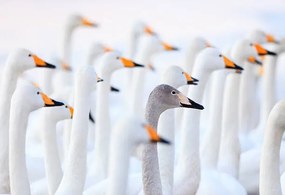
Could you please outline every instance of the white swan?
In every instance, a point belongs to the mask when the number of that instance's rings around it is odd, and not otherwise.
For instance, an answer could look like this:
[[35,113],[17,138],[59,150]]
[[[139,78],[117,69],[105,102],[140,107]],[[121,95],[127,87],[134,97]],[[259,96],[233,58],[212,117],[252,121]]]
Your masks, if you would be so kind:
[[67,161],[64,174],[60,184],[55,194],[58,195],[75,195],[82,194],[85,182],[86,174],[86,166],[87,150],[86,152],[88,129],[88,124],[90,107],[91,95],[96,86],[97,78],[96,74],[90,65],[86,67],[81,67],[76,76],[74,89],[75,93],[74,98],[74,113],[71,134],[71,140],[69,148],[68,153]]
[[[169,109],[183,107],[196,109],[200,110],[204,110],[204,107],[191,100],[185,96],[179,91],[169,85],[161,84],[154,89],[149,96],[146,108],[146,121],[155,128],[157,128],[158,122],[161,114],[165,111]],[[156,145],[147,145],[144,149],[142,153],[142,162],[143,184],[143,190],[145,195],[150,195],[154,194],[158,195],[162,194],[162,188],[161,184],[159,166],[158,162],[157,147]]]
[[[196,37],[192,39],[187,46],[185,53],[185,59],[184,63],[182,67],[187,73],[191,74],[192,70],[193,69],[196,57],[197,56],[199,52],[208,47],[210,47],[210,45],[204,38],[198,37]],[[184,111],[184,109],[177,109],[175,114],[176,120],[177,130],[180,130],[181,125]],[[178,89],[183,93],[187,95],[189,86],[183,86]],[[206,114],[205,112],[202,113]],[[208,108],[206,107],[205,107],[206,109]]]
[[[151,58],[156,54],[163,51],[169,51],[176,50],[178,49],[168,44],[161,41],[158,37],[145,35],[140,38],[140,45],[139,50],[138,50],[134,59],[138,63],[149,65],[151,64]],[[137,113],[142,116],[143,116],[144,110],[144,105],[145,83],[145,76],[148,70],[146,69],[142,69],[138,70],[133,70],[133,79],[134,77],[132,84],[132,94],[129,105],[130,105],[130,109],[135,113],[139,112]],[[152,70],[155,67],[151,67]]]
[[25,148],[26,132],[28,120],[30,113],[35,110],[44,107],[61,106],[65,104],[51,99],[43,93],[33,86],[29,84],[22,84],[17,87],[12,97],[11,102],[11,108],[9,126],[9,167],[11,187],[11,194],[17,194],[30,195],[30,188],[29,181],[27,173],[25,157]]
[[[200,169],[199,146],[199,125],[200,113],[196,111],[190,111],[186,112],[183,119],[183,123],[181,131],[181,150],[176,169],[175,176],[175,181],[174,190],[175,194],[195,194],[198,188],[200,180]],[[213,71],[225,68],[242,69],[220,53],[217,49],[213,48],[206,48],[198,55],[193,69],[193,73],[194,77],[199,78],[199,88],[191,88],[188,93],[196,100],[202,101],[203,93],[208,79],[210,75]]]
[[[158,156],[160,172],[161,182],[164,195],[173,193],[173,188],[174,170],[175,148],[175,136],[176,130],[174,121],[175,117],[174,115],[175,113],[173,109],[169,109],[162,113],[158,125],[158,134],[166,138],[171,141],[171,146],[158,145]],[[161,83],[167,84],[177,89],[181,86],[188,85],[192,84],[197,85],[198,80],[192,77],[177,66],[170,66],[163,74],[161,79]]]
[[95,147],[94,170],[93,174],[95,175],[94,182],[96,183],[101,180],[106,178],[107,174],[108,162],[108,155],[111,131],[109,103],[109,99],[110,83],[112,74],[117,70],[124,68],[143,67],[143,65],[138,64],[128,59],[122,57],[116,52],[108,52],[102,57],[102,61],[97,70],[100,75],[104,78],[104,82],[98,84],[97,92],[96,107],[96,122],[95,126],[96,130],[95,143]]
[[270,113],[266,126],[264,140],[262,147],[261,159],[260,164],[260,176],[259,195],[281,195],[285,192],[282,193],[280,181],[280,150],[282,137],[284,133],[285,125],[285,102],[280,100],[274,107]]
[[12,95],[16,87],[17,80],[20,75],[25,71],[37,67],[41,67],[54,68],[56,67],[44,61],[28,50],[24,49],[17,49],[11,53],[8,57],[2,73],[6,77],[2,77],[0,92],[0,125],[1,123],[0,132],[0,145],[1,149],[0,154],[0,193],[9,193],[10,189],[9,182],[9,171],[8,173],[9,168],[8,153],[9,149],[8,144],[9,144],[8,140],[10,108],[10,103]]

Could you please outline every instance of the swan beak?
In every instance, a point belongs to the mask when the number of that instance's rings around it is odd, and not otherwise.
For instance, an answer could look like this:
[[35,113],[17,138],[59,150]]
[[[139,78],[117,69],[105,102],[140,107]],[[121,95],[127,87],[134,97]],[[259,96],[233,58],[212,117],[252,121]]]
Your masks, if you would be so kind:
[[148,68],[152,71],[155,71],[155,69],[153,65],[152,64],[148,64],[147,67]]
[[52,99],[42,92],[38,92],[38,94],[40,94],[42,98],[43,102],[44,100],[45,107],[49,107],[60,106],[64,105],[64,103],[60,102],[57,101]]
[[259,44],[253,44],[253,45],[255,48],[258,54],[258,55],[262,56],[267,55],[275,56],[278,55],[274,52],[269,51],[264,48]]
[[123,63],[124,67],[128,68],[139,67],[144,67],[144,65],[138,64],[128,59],[122,57],[120,58],[122,63]]
[[224,56],[222,56],[225,64],[225,67],[230,69],[234,69],[242,71],[243,69],[243,68],[237,65],[232,61],[226,57]]
[[97,83],[105,81],[96,75],[96,79]]
[[35,55],[31,55],[33,58],[36,65],[36,67],[53,68],[52,69],[56,68],[57,67],[42,60],[42,59]]
[[163,42],[161,43],[164,49],[164,50],[169,51],[177,51],[180,50],[176,47],[171,46],[170,44]]
[[70,65],[66,63],[62,62],[61,64],[61,68],[66,71],[71,71],[72,69]]
[[147,25],[144,29],[144,32],[147,34],[155,36],[157,35],[156,32],[154,32],[152,28],[148,26]]
[[95,120],[90,110],[89,115],[89,120],[93,123],[95,124]]
[[109,52],[113,51],[113,49],[109,47],[103,47],[104,52],[107,53],[105,52]]
[[84,26],[94,27],[98,27],[98,24],[95,23],[88,20],[89,19],[83,18],[82,21],[81,21]]
[[205,109],[204,108],[203,106],[186,97],[186,96],[181,93],[178,93],[177,95],[180,101],[180,105],[181,107],[190,108],[201,110]]
[[67,106],[68,110],[69,108],[70,113],[70,117],[72,120],[74,112],[74,108],[70,106]]
[[183,74],[185,77],[187,81],[187,84],[190,85],[196,85],[199,83],[197,83],[199,80],[192,77],[187,73],[185,72],[183,72]]
[[151,142],[156,143],[158,142],[166,144],[170,144],[171,143],[167,140],[159,136],[155,130],[151,125],[146,125],[148,124],[144,125],[144,127],[146,130],[150,138]]
[[112,86],[111,85],[111,89],[109,89],[113,92],[120,92],[120,90],[119,89]]
[[262,66],[262,62],[258,60],[253,56],[250,56],[248,59],[249,62]]
[[266,37],[266,41],[270,43],[274,43],[279,44],[279,41],[276,40],[275,37],[269,34],[267,34]]

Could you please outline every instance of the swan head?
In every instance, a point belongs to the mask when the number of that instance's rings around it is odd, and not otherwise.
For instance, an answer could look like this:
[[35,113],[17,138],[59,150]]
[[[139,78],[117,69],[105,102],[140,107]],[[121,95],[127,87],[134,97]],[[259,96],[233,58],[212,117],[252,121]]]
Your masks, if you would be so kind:
[[44,61],[36,55],[27,49],[19,48],[9,54],[7,61],[7,66],[9,66],[8,68],[12,69],[13,71],[17,73],[21,73],[29,69],[36,68],[36,67],[43,68],[49,68],[53,69],[57,67],[53,65]]
[[[282,100],[275,104],[275,105],[271,111],[269,115],[269,117],[267,121],[268,125],[266,126],[270,125],[271,127],[272,128],[272,124],[273,125],[281,130],[284,131],[285,127],[285,101],[283,100]],[[266,129],[266,130],[270,131],[273,129]]]
[[78,14],[74,14],[69,16],[67,24],[68,24],[69,28],[74,29],[81,26],[92,27],[97,27],[98,25],[98,24]]
[[174,88],[178,88],[184,85],[188,85],[192,84],[193,85],[197,85],[198,80],[192,77],[181,68],[177,66],[170,66],[163,74],[162,78],[162,82],[166,84],[168,84],[174,87]]
[[94,43],[93,43],[90,49],[89,58],[90,58],[90,62],[92,62],[96,59],[101,56],[106,52],[110,52],[114,50],[113,49],[102,44],[103,43],[96,42]]
[[44,93],[38,88],[29,83],[23,81],[20,83],[18,83],[17,87],[13,95],[14,100],[16,97],[17,99],[21,104],[22,106],[27,108],[31,111],[44,107],[52,107],[61,106],[65,105],[61,102],[52,99]]
[[97,88],[96,87],[96,86],[98,82],[103,82],[104,80],[99,77],[98,76],[94,70],[94,68],[90,66],[81,66],[76,73],[75,78],[77,87],[75,88],[81,91],[76,92],[82,94],[80,93],[86,94],[86,95],[90,93]]
[[150,101],[156,104],[156,106],[160,107],[161,110],[167,110],[167,109],[183,107],[188,108],[203,110],[204,108],[203,106],[195,102],[187,97],[182,93],[180,91],[169,85],[164,84],[160,84],[162,85],[157,86],[151,93],[148,101]]
[[279,42],[275,37],[269,34],[266,34],[264,31],[256,29],[256,30],[250,32],[247,37],[248,39],[255,43],[263,44],[264,43],[274,43],[278,44]]
[[231,51],[232,56],[234,56],[240,59],[241,66],[244,62],[249,62],[253,64],[260,65],[262,65],[261,59],[259,57],[256,49],[254,45],[249,40],[245,39],[241,40],[240,40],[235,43]]
[[103,55],[101,60],[101,64],[99,66],[98,72],[99,70],[101,74],[110,74],[119,69],[124,68],[145,67],[144,66],[128,59],[121,56],[119,52],[114,51],[112,52],[108,52]]
[[216,70],[220,70],[225,68],[230,69],[239,70],[239,71],[243,70],[243,68],[237,65],[231,60],[220,52],[218,49],[214,48],[206,48],[199,53],[196,59],[197,66],[194,67],[202,71],[206,71],[206,72],[210,73]]
[[208,47],[212,47],[212,45],[207,41],[203,38],[201,37],[196,37],[192,39],[191,38],[191,42],[190,40],[188,47],[187,45],[187,50],[191,56],[192,52],[193,54],[193,51],[197,51],[198,52]]
[[134,37],[134,39],[138,39],[141,35],[145,34],[152,35],[156,35],[156,34],[151,27],[142,21],[136,21],[133,26],[133,30],[132,30],[133,32],[132,33]]

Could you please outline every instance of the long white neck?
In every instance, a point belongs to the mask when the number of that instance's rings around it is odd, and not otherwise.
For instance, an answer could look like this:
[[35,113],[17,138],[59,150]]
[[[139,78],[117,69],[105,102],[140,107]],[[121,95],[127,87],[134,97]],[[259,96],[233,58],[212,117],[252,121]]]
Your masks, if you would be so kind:
[[239,104],[238,106],[239,98],[239,91],[240,79],[241,75],[234,73],[228,76],[225,83],[224,100],[224,104],[222,112],[222,132],[219,156],[218,169],[233,176],[233,177],[238,178],[239,165],[240,155],[240,146],[238,134],[239,130],[239,123],[238,118]]
[[96,130],[95,141],[95,156],[94,165],[93,165],[95,169],[95,182],[97,182],[107,177],[108,160],[109,152],[108,154],[110,143],[111,129],[110,122],[109,99],[110,84],[110,80],[111,76],[107,74],[103,74],[101,78],[104,78],[104,82],[98,83],[97,91],[96,108],[96,122],[95,126]]
[[257,85],[256,76],[254,75],[254,71],[255,65],[252,64],[248,62],[244,62],[244,70],[241,76],[240,87],[240,102],[239,100],[240,107],[239,114],[240,126],[240,130],[242,134],[247,134],[250,130],[254,128],[254,124],[255,108],[257,97],[257,88],[256,83]]
[[284,130],[276,125],[274,120],[277,115],[281,113],[275,112],[275,106],[269,116],[266,127],[263,146],[262,147],[261,159],[260,170],[260,178],[259,191],[260,195],[282,195],[280,180],[280,172],[279,168],[280,164],[280,151],[281,141]]
[[[171,142],[171,145],[167,145],[159,144],[157,146],[159,165],[161,181],[163,193],[165,195],[169,195],[173,194],[173,189],[174,171],[175,149],[175,124],[174,119],[175,115],[175,111],[174,109],[171,109],[167,110],[162,113],[158,122],[158,134]],[[180,86],[176,86],[175,82],[172,81],[166,82],[162,79],[162,83],[167,84],[173,87],[177,88]]]
[[16,102],[12,100],[10,116],[10,121],[9,125],[10,125],[9,131],[10,135],[9,140],[10,144],[9,153],[9,164],[10,180],[11,194],[30,195],[30,187],[29,182],[26,165],[25,152],[25,147],[26,135],[27,123],[29,115],[31,111],[27,106],[20,102],[19,103],[15,98]]
[[10,193],[9,174],[9,122],[10,112],[11,98],[16,86],[18,75],[10,69],[10,64],[7,63],[4,68],[0,91],[0,125],[1,123],[0,130],[0,149],[1,147],[0,154],[0,193]]
[[[262,127],[264,127],[264,124],[267,119],[269,114],[275,103],[275,95],[276,91],[275,87],[275,77],[276,65],[277,57],[275,56],[266,56],[266,57],[263,64],[264,70],[264,74],[262,82],[262,97],[260,117],[260,122],[262,125]],[[263,129],[265,128],[260,128],[260,129],[263,133]]]
[[58,121],[56,120],[48,120],[49,118],[51,119],[54,117],[50,117],[49,113],[45,112],[42,118],[42,140],[44,147],[44,155],[45,167],[48,184],[48,190],[50,195],[56,194],[55,193],[59,185],[62,178],[63,173],[62,172],[61,163],[59,157],[59,153],[57,145],[56,132],[56,125]]
[[[187,109],[184,114],[181,132],[181,151],[178,160],[177,171],[175,177],[175,191],[178,190],[184,191],[186,189],[179,189],[183,187],[191,188],[191,193],[187,190],[190,194],[194,194],[198,188],[199,183],[200,179],[200,163],[199,148],[199,144],[200,134],[199,136],[200,128],[200,111]],[[199,78],[199,87],[195,88],[190,88],[188,93],[193,100],[197,102],[202,102],[203,95],[206,84],[211,73],[199,69],[199,64],[195,65],[193,71],[193,75],[195,78]],[[187,179],[187,183],[191,179],[191,185],[179,186],[177,185],[183,183],[184,185]]]
[[[133,76],[132,95],[130,103],[130,107],[132,112],[140,115],[143,116],[145,105],[143,99],[144,101],[145,81],[145,77],[147,73],[148,70],[144,68],[138,68],[133,70]],[[146,65],[150,64],[153,53],[149,51],[148,47],[145,47],[138,50],[134,60],[138,63]]]
[[75,28],[71,27],[68,23],[64,30],[63,38],[62,53],[62,58],[63,62],[69,65],[70,65],[71,59],[71,47],[72,41],[71,43],[72,38],[72,34],[73,34],[74,29]]
[[210,101],[210,115],[208,129],[206,132],[205,136],[204,141],[202,144],[201,153],[201,163],[203,167],[211,168],[216,169],[217,167],[218,158],[219,154],[220,144],[222,121],[223,100],[224,88],[225,81],[229,71],[227,70],[217,70],[219,71],[215,71],[212,75],[212,83],[210,93],[211,100]]
[[107,195],[123,195],[127,194],[128,177],[129,167],[129,160],[131,152],[132,147],[130,144],[130,139],[134,139],[133,138],[128,136],[129,135],[114,133],[112,136],[112,140],[111,144],[110,153],[109,174],[109,186],[107,191]]
[[66,166],[64,174],[62,180],[58,189],[55,194],[58,195],[75,195],[82,194],[85,182],[86,174],[86,163],[87,153],[86,149],[87,145],[88,125],[90,106],[90,92],[83,89],[88,86],[82,86],[82,83],[78,82],[75,86],[74,114],[72,125],[71,140],[69,148]]

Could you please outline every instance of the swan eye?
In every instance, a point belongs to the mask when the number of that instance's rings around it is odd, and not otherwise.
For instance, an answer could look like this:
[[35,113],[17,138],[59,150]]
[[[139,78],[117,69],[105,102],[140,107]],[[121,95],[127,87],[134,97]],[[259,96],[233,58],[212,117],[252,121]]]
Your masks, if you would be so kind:
[[41,92],[37,92],[38,96],[40,93]]
[[120,58],[121,57],[117,57],[115,58],[119,60]]
[[222,57],[221,53],[219,56],[220,57]]
[[251,44],[250,42],[250,46],[253,46],[252,42]]
[[65,106],[65,108],[68,108],[68,106]]
[[175,91],[171,91],[172,96],[173,95],[176,95],[176,92]]
[[30,54],[27,56],[31,57],[33,55]]

